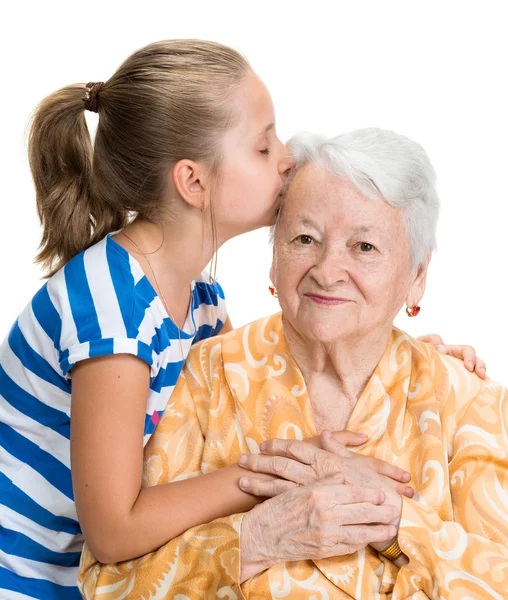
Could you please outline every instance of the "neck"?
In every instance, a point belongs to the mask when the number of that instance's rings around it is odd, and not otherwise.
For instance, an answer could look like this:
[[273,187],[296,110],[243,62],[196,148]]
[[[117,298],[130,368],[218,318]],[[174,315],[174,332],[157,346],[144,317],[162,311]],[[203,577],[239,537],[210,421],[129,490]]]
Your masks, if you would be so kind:
[[344,338],[324,343],[318,340],[307,337],[285,320],[284,325],[284,331],[291,354],[301,370],[307,384],[316,380],[316,378],[323,377],[333,380],[337,394],[347,398],[353,405],[357,401],[372,375],[381,358],[388,343],[392,328],[391,324],[362,336]]
[[123,243],[136,257],[140,254],[151,263],[161,286],[170,287],[176,290],[187,290],[190,283],[199,276],[209,263],[213,254],[213,249],[207,225],[204,221],[199,211],[194,211],[175,221],[164,222],[158,225],[143,219],[137,219],[123,230],[127,237],[127,244]]

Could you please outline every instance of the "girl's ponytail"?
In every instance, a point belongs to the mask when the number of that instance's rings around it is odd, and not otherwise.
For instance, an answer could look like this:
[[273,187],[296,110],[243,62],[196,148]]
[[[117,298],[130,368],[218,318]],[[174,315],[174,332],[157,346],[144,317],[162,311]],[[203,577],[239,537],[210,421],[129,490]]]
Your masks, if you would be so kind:
[[29,137],[29,161],[35,185],[37,209],[43,230],[39,253],[36,258],[50,276],[72,258],[111,231],[122,228],[126,221],[127,215],[120,207],[94,201],[92,186],[93,149],[85,117],[85,105],[83,100],[86,89],[82,83],[61,89],[44,99],[35,111]]

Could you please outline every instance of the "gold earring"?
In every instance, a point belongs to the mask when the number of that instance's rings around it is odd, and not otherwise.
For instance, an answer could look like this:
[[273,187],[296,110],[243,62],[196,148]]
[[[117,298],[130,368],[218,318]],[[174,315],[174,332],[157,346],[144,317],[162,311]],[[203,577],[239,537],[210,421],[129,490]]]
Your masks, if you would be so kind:
[[406,308],[406,312],[409,317],[416,317],[419,313],[421,309],[420,306],[416,305],[412,307],[407,306]]

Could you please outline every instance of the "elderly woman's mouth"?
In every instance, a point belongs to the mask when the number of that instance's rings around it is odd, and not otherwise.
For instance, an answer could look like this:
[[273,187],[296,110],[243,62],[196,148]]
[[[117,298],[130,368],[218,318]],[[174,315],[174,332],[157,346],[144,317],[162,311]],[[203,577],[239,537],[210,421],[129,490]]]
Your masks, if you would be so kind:
[[324,295],[308,293],[304,295],[317,304],[321,305],[330,306],[335,306],[350,302],[350,300],[345,298],[340,297],[324,296]]

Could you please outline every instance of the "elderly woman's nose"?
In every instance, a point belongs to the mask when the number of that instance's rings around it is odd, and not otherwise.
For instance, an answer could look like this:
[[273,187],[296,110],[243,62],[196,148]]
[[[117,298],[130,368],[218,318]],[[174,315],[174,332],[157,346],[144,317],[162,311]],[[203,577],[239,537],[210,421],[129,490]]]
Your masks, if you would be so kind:
[[330,288],[336,283],[348,281],[350,277],[348,267],[347,258],[341,253],[328,252],[322,255],[312,270],[312,275],[319,285],[324,288]]

